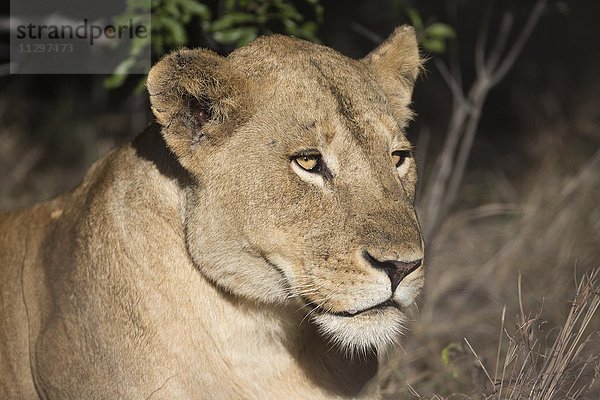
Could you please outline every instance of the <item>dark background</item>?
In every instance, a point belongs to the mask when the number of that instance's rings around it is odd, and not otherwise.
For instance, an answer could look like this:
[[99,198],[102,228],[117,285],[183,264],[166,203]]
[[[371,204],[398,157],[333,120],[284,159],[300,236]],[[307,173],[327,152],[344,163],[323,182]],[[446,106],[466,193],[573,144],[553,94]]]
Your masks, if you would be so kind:
[[[529,317],[549,321],[539,333],[550,346],[553,328],[564,323],[575,288],[574,276],[580,278],[600,264],[600,167],[597,159],[600,146],[600,1],[582,1],[550,1],[539,22],[511,70],[487,97],[468,165],[456,202],[442,221],[428,247],[428,286],[418,321],[412,324],[413,334],[401,343],[403,349],[393,356],[383,378],[384,394],[390,398],[408,398],[407,381],[424,397],[462,392],[468,394],[493,393],[472,353],[464,346],[466,336],[492,370],[498,345],[502,307],[507,306],[507,330],[513,333],[521,320],[516,281],[521,273],[524,305]],[[8,75],[8,32],[3,29],[0,42],[0,211],[33,204],[76,186],[91,163],[112,148],[133,138],[152,120],[146,93],[133,91],[139,79],[133,78],[117,89],[105,89],[103,76],[79,75]],[[486,11],[491,4],[490,43],[504,10],[514,14],[514,32],[524,24],[534,1],[431,0],[413,2],[426,22],[444,21],[454,28],[458,37],[449,41],[449,50],[441,54],[425,53],[429,60],[415,87],[413,108],[418,115],[407,132],[416,147],[422,185],[426,185],[443,145],[452,111],[452,95],[435,65],[437,60],[447,63],[451,54],[456,54],[466,89],[475,78],[474,46]],[[324,19],[316,34],[323,43],[351,57],[363,57],[397,26],[409,22],[406,14],[398,13],[389,0],[360,1],[324,0]],[[600,354],[597,340],[585,348],[584,355]],[[191,33],[190,46],[207,44],[201,35]],[[597,316],[585,331],[586,335],[600,328]],[[593,373],[588,368],[581,381],[591,383]],[[0,8],[3,18],[9,14],[6,1]],[[586,397],[598,398],[597,384]],[[233,48],[222,46],[216,49],[224,55]],[[300,12],[311,12],[299,3]]]

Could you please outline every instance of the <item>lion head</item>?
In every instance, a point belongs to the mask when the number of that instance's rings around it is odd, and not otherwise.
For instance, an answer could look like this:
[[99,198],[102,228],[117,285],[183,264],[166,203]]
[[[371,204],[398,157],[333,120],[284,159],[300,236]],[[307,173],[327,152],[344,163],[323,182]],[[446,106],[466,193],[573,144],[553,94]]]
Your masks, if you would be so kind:
[[152,107],[168,146],[192,179],[186,195],[185,225],[187,245],[194,264],[211,282],[232,294],[254,302],[284,304],[298,302],[323,335],[347,349],[381,348],[390,344],[402,328],[408,308],[414,303],[423,284],[423,244],[414,205],[417,174],[412,150],[404,131],[411,117],[409,105],[413,85],[421,65],[414,32],[410,27],[398,28],[388,40],[364,58],[356,61],[324,46],[277,35],[260,38],[225,58],[207,50],[179,50],[163,58],[149,73],[148,84]]

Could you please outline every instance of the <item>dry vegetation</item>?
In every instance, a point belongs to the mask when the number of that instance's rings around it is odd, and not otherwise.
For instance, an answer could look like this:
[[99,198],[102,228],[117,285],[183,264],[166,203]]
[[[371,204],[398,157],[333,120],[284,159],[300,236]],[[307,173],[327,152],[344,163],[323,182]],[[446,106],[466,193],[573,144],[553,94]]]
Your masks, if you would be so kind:
[[600,149],[585,159],[575,151],[577,138],[564,128],[545,131],[536,146],[545,157],[511,184],[500,175],[488,175],[488,181],[475,171],[468,173],[462,195],[465,203],[471,202],[475,191],[486,191],[483,202],[471,208],[455,211],[446,218],[429,250],[427,291],[412,332],[386,366],[386,374],[382,377],[387,398],[461,398],[484,399],[597,399],[600,393],[597,379],[600,373],[600,319],[596,312],[600,303],[599,261],[600,257]]
[[[600,301],[600,161],[598,105],[597,92],[589,88],[574,92],[579,96],[574,105],[576,118],[565,118],[552,126],[536,129],[538,134],[527,132],[528,140],[519,140],[520,132],[506,132],[512,139],[512,152],[523,157],[516,172],[508,179],[501,162],[479,169],[473,163],[467,168],[487,93],[511,67],[543,11],[546,1],[538,0],[512,44],[509,40],[513,20],[510,14],[504,14],[492,48],[485,49],[489,26],[484,19],[475,50],[476,75],[469,91],[464,92],[460,70],[450,54],[450,68],[439,62],[435,64],[452,92],[453,108],[444,142],[433,166],[424,168],[426,178],[419,205],[428,247],[428,283],[424,300],[410,335],[384,365],[382,381],[386,398],[555,399],[600,398],[600,317],[596,314]],[[521,109],[523,125],[539,123],[539,109],[525,103]],[[552,94],[547,94],[546,102],[562,103]]]

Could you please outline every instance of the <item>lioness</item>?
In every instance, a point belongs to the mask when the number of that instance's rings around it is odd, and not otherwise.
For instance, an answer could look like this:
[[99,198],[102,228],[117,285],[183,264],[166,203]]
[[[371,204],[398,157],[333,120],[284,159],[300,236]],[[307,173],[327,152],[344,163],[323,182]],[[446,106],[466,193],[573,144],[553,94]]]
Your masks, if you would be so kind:
[[223,58],[208,50],[179,50],[165,57],[151,69],[146,83],[157,122],[129,144],[115,150],[94,164],[78,188],[53,200],[0,216],[0,399],[317,399],[378,397],[377,388],[368,383],[377,371],[377,356],[396,339],[423,284],[423,245],[414,206],[416,171],[410,145],[403,132],[411,116],[408,104],[421,62],[413,29],[403,26],[364,59],[354,61],[324,46],[277,35],[261,38]]

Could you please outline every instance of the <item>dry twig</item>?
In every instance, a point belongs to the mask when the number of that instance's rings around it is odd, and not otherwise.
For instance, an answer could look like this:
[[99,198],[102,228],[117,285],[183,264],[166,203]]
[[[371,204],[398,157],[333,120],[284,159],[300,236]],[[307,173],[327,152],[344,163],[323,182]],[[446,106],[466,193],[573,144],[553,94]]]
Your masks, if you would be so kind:
[[490,13],[486,14],[479,35],[475,51],[476,69],[477,76],[467,93],[462,88],[460,70],[453,64],[452,72],[441,62],[436,62],[436,67],[452,92],[454,106],[444,146],[435,164],[434,169],[425,189],[425,196],[420,206],[424,227],[425,240],[430,242],[445,216],[455,201],[472,147],[484,103],[490,90],[502,79],[514,64],[536,25],[546,5],[547,0],[538,0],[531,12],[525,24],[508,50],[506,48],[513,23],[513,16],[506,12],[499,27],[498,37],[487,56],[485,47],[488,35]]

